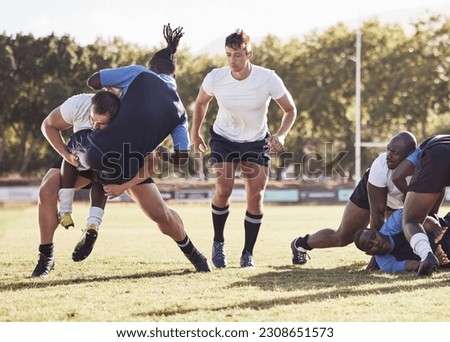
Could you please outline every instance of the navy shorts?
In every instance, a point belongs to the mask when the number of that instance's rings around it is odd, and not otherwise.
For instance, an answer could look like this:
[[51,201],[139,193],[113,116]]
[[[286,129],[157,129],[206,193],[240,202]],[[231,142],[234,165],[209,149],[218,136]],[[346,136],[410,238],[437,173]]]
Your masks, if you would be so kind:
[[[81,173],[91,169],[99,172],[99,179],[102,184],[122,184],[130,180],[134,177],[130,175],[124,176],[124,169],[119,163],[111,163],[108,159],[108,155],[103,153],[91,140],[90,137],[91,130],[81,130],[72,135],[68,142],[68,148],[70,152],[78,156],[80,164],[78,171]],[[155,181],[149,176],[147,179],[143,179],[139,184],[152,183]]]
[[415,170],[414,174],[408,187],[408,191],[419,193],[440,193],[444,187],[450,185],[450,144],[446,143],[433,145],[429,148],[424,149],[421,155],[419,163]]
[[[85,170],[83,171],[78,171],[78,174],[83,177],[87,179],[91,180],[93,175],[93,171],[91,170]],[[63,158],[62,157],[57,160],[51,165],[51,168],[60,169],[61,169],[63,160]],[[91,183],[90,183],[85,186],[81,189],[90,189],[91,187]]]
[[355,188],[350,197],[350,201],[356,205],[358,207],[362,209],[370,210],[369,200],[368,197],[367,186],[369,175],[369,173],[370,169],[367,169],[365,173]]
[[210,163],[212,164],[223,162],[227,162],[238,163],[244,161],[255,163],[267,167],[269,166],[270,159],[269,150],[269,145],[267,139],[269,135],[268,133],[264,139],[252,142],[245,142],[241,143],[237,142],[233,142],[214,132],[212,126],[210,130],[211,137],[210,142],[211,154]]
[[[91,170],[86,170],[82,171],[78,171],[78,174],[83,177],[91,180],[92,179],[93,171]],[[63,160],[63,158],[61,157],[52,164],[51,168],[61,169]]]

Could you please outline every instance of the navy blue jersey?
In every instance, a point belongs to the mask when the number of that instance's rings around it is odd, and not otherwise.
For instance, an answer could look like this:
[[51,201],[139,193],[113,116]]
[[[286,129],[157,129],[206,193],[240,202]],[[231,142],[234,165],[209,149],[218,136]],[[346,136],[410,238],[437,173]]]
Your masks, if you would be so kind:
[[121,101],[120,108],[115,118],[104,129],[85,133],[90,144],[81,143],[77,149],[78,154],[81,150],[86,153],[86,158],[81,159],[85,163],[84,167],[91,168],[102,171],[101,177],[105,182],[122,183],[134,177],[143,164],[143,160],[146,154],[154,150],[175,128],[186,120],[186,113],[176,90],[170,87],[155,74],[147,72],[141,72],[133,79]]

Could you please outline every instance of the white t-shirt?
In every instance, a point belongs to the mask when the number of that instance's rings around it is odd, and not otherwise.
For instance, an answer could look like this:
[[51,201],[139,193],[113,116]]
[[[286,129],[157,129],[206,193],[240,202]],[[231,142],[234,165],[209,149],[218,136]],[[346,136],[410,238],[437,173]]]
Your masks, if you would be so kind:
[[[393,170],[388,168],[386,157],[388,153],[384,152],[374,160],[370,168],[368,182],[377,187],[383,188],[387,187],[388,191],[387,202],[387,206],[393,209],[398,209],[403,207],[403,199],[404,195],[394,184],[391,179]],[[406,178],[408,185],[411,178],[410,176]]]
[[202,84],[203,90],[210,96],[214,96],[218,102],[219,108],[213,128],[216,133],[231,141],[238,142],[249,142],[263,139],[268,131],[267,120],[268,105],[269,105],[271,98],[275,100],[280,98],[288,92],[279,76],[272,70],[257,66],[252,65],[252,69],[249,76],[243,80],[237,80],[233,78],[229,67],[217,68],[207,74]]
[[92,129],[92,125],[90,121],[90,116],[91,100],[94,94],[79,94],[71,97],[66,100],[60,107],[60,111],[62,116],[65,121],[73,127],[73,131],[74,133],[80,130],[87,129]]

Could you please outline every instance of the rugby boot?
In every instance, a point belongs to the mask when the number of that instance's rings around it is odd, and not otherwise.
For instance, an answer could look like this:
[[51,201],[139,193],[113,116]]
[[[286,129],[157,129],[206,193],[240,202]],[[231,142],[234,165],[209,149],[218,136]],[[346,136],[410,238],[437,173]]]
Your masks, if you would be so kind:
[[291,243],[292,259],[292,263],[295,265],[301,265],[306,264],[307,260],[307,258],[310,259],[309,255],[307,254],[306,250],[301,247],[297,247],[296,245],[296,241],[302,237],[298,237],[300,238],[294,239]]
[[206,257],[195,248],[194,249],[191,255],[185,254],[185,255],[188,259],[194,266],[197,272],[211,272],[211,268],[208,261]]
[[225,268],[227,265],[227,260],[225,252],[225,243],[223,242],[218,242],[214,241],[213,243],[212,250],[212,261],[215,267],[218,268]]
[[74,227],[74,222],[71,216],[71,213],[67,212],[62,215],[60,214],[58,214],[59,222],[60,225],[67,229],[70,227]]
[[254,260],[252,254],[248,251],[244,251],[240,259],[240,264],[241,268],[255,268]]
[[439,266],[439,262],[436,256],[431,252],[430,251],[425,259],[426,260],[421,261],[419,268],[417,272],[417,276],[431,276],[433,272],[437,270]]
[[54,257],[48,257],[41,253],[39,253],[39,258],[37,262],[37,264],[34,270],[31,275],[31,277],[47,277],[51,271],[52,270],[54,269],[55,263]]
[[95,243],[98,236],[98,228],[95,224],[91,224],[84,229],[82,235],[73,252],[72,257],[73,261],[77,262],[82,261],[88,257],[92,251]]

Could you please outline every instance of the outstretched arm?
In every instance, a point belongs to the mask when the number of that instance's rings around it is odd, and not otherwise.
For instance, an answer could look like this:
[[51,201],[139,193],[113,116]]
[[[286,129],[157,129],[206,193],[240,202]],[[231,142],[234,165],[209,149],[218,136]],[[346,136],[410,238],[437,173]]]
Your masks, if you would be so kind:
[[415,168],[414,164],[409,160],[405,159],[393,170],[392,177],[392,181],[397,188],[404,194],[406,195],[407,190],[408,188],[408,184],[406,178],[413,175]]
[[370,209],[370,228],[376,230],[380,230],[385,221],[385,214],[387,206],[387,197],[388,191],[387,187],[379,187],[375,186],[368,181],[367,187]]
[[195,103],[193,114],[193,118],[190,137],[195,151],[205,152],[207,148],[206,144],[201,134],[201,127],[203,122],[206,115],[207,110],[212,97],[205,92],[201,86]]
[[60,107],[57,107],[46,117],[42,123],[41,128],[42,133],[51,145],[60,156],[65,160],[74,166],[78,166],[79,163],[77,157],[71,154],[68,149],[65,141],[61,133],[63,131],[72,127],[72,126],[63,119],[60,109]]
[[167,161],[175,165],[183,165],[188,161],[189,155],[189,151],[185,150],[176,150],[172,152],[167,148],[163,146],[159,146],[156,150],[157,157],[165,161]]
[[128,189],[140,183],[148,178],[153,174],[158,171],[158,160],[155,152],[151,152],[146,156],[144,160],[144,164],[139,170],[135,177],[129,181],[122,184],[108,184],[104,186],[105,194],[109,197],[117,197]]
[[285,138],[288,133],[292,127],[297,116],[297,112],[292,96],[288,91],[282,98],[276,100],[277,104],[281,107],[284,113],[280,127],[278,131],[269,138],[269,142],[271,150],[271,152],[277,152],[281,150],[284,146]]

